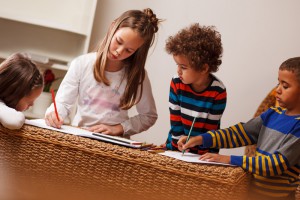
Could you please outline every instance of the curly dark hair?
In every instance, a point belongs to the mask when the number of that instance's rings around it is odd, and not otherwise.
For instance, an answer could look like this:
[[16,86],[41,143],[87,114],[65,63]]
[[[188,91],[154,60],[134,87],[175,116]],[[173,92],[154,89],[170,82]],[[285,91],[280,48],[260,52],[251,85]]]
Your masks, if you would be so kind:
[[196,70],[201,70],[204,64],[208,64],[209,68],[209,72],[214,72],[218,71],[219,66],[222,62],[221,59],[223,51],[221,40],[221,36],[219,32],[215,30],[215,26],[201,26],[197,23],[195,23],[190,26],[181,30],[175,35],[168,38],[166,42],[166,49],[167,53],[174,55],[183,55],[189,60],[189,64]]

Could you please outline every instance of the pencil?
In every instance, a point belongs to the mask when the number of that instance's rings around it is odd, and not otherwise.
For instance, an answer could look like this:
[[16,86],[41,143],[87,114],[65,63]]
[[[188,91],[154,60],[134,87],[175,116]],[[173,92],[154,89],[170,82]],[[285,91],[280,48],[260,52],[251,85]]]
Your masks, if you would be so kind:
[[[195,121],[196,117],[194,117],[190,130],[187,138],[186,143],[188,142],[193,128]],[[182,157],[184,155],[185,151],[184,149],[182,152]]]
[[54,105],[55,112],[57,120],[60,121],[59,118],[57,109],[55,99],[54,91],[51,87],[52,98]]

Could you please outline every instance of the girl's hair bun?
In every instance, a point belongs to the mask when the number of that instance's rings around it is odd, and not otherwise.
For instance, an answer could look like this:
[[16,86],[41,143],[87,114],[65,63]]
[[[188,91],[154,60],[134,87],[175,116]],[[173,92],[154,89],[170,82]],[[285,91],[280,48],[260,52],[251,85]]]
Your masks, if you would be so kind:
[[146,14],[147,18],[148,16],[149,21],[152,25],[155,33],[158,31],[158,24],[160,21],[153,12],[150,8],[147,8],[142,11]]

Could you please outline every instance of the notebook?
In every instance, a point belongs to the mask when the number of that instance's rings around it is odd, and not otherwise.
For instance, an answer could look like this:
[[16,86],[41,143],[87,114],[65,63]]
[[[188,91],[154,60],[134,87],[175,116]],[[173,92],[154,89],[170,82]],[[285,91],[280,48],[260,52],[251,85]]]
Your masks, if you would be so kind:
[[213,162],[201,160],[199,160],[200,156],[201,155],[191,153],[189,152],[184,153],[184,155],[183,156],[182,152],[176,151],[166,151],[162,153],[158,153],[164,156],[172,157],[173,158],[187,162],[196,163],[212,164],[221,165],[234,166],[236,165],[221,163],[217,162]]
[[53,130],[64,133],[69,134],[85,137],[94,139],[111,143],[129,147],[134,148],[141,148],[143,144],[142,142],[135,141],[128,139],[116,136],[106,135],[106,134],[90,132],[90,131],[79,128],[66,125],[62,125],[61,129],[56,129],[58,128],[51,127],[46,124],[44,119],[33,119],[29,120],[27,119],[26,118],[25,123],[26,124],[46,129]]

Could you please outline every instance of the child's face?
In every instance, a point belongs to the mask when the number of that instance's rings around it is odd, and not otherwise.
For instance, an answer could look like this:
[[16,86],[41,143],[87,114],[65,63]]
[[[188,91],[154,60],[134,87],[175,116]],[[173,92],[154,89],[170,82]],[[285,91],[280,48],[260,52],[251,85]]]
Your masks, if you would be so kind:
[[30,94],[26,96],[21,99],[20,100],[17,105],[15,109],[18,111],[22,111],[21,112],[26,110],[31,106],[35,103],[34,102],[38,96],[42,93],[43,88],[41,87],[34,89],[29,93]]
[[276,91],[276,99],[281,107],[283,107],[287,109],[287,113],[294,114],[300,114],[300,85],[299,81],[294,73],[290,71],[284,70],[279,70],[278,77],[278,85]]
[[124,27],[117,30],[113,37],[109,48],[108,59],[114,61],[118,61],[123,60],[131,56],[136,50],[142,46],[144,42],[143,38],[140,37],[139,33],[128,27]]
[[188,60],[185,56],[181,55],[173,55],[173,57],[177,65],[177,72],[180,79],[184,84],[190,84],[194,87],[192,88],[198,88],[200,87],[198,86],[203,84],[203,80],[206,80],[209,74],[203,71],[198,71],[191,67]]

